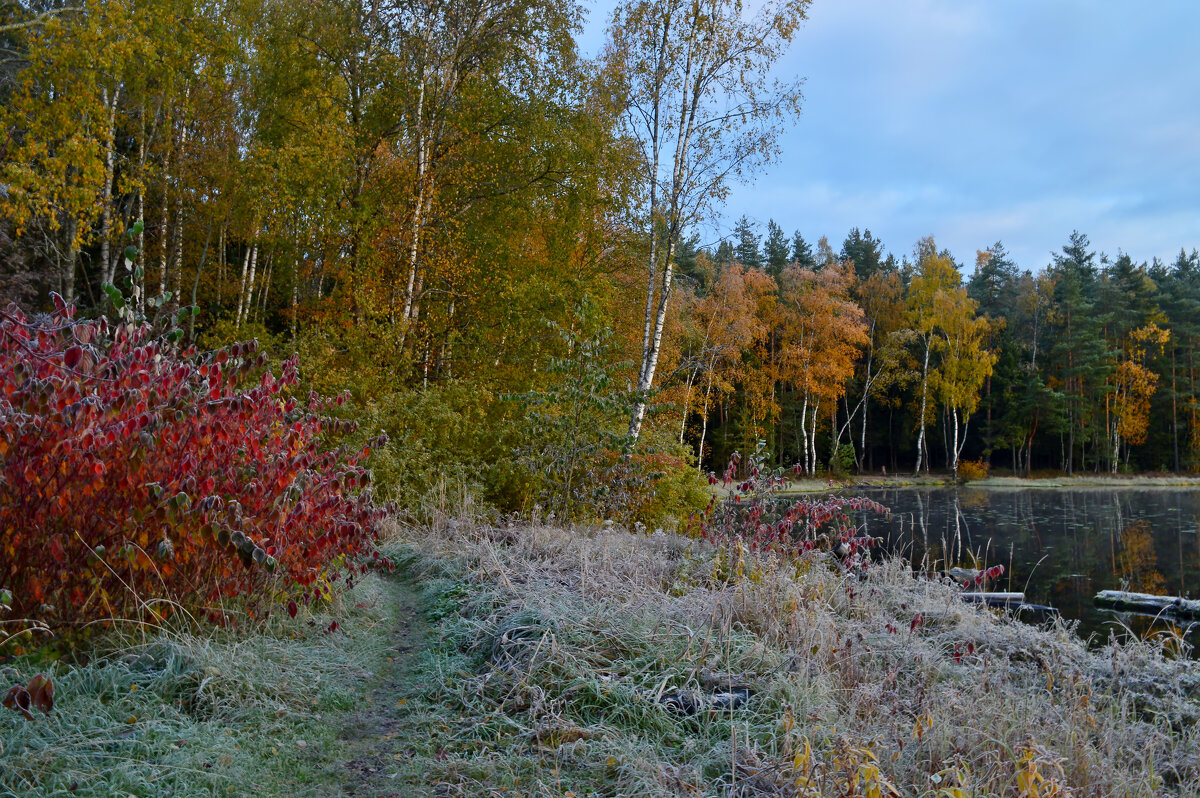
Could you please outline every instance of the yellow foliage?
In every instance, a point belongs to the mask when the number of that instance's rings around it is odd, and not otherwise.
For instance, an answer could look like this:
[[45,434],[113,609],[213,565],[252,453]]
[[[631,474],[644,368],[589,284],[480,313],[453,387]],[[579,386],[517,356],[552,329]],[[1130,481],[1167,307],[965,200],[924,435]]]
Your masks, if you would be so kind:
[[988,463],[981,459],[972,461],[968,460],[959,461],[959,477],[963,482],[967,482],[987,478],[990,467]]

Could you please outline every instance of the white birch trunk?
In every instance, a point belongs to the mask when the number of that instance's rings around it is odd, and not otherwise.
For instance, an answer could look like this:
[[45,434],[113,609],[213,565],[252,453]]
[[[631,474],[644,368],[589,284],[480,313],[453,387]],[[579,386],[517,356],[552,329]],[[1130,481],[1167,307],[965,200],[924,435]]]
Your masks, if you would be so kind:
[[244,255],[239,288],[238,304],[235,316],[235,327],[240,327],[240,323],[244,307],[246,292],[246,286],[252,247],[248,246],[245,251]]
[[707,414],[710,406],[711,388],[712,379],[710,370],[707,378],[705,392],[703,416],[702,417],[702,432],[700,438],[698,450],[698,471],[702,471],[702,467],[703,453],[707,430]]
[[413,316],[417,274],[419,266],[420,236],[423,220],[423,212],[425,200],[427,159],[426,158],[426,136],[422,122],[425,91],[425,75],[423,70],[417,105],[417,192],[411,226],[411,238],[409,250],[409,272],[407,277],[405,301],[403,316],[404,322],[409,322]]
[[926,337],[923,366],[922,379],[921,409],[919,419],[919,435],[917,447],[917,455],[915,475],[920,475],[925,442],[925,418],[927,406],[928,370],[931,341]]
[[246,291],[244,304],[245,310],[244,315],[240,315],[236,326],[240,328],[241,323],[250,321],[251,312],[253,305],[253,295],[256,275],[258,246],[254,245],[251,249],[249,268],[249,274],[246,283]]
[[169,206],[170,184],[169,176],[170,156],[170,149],[164,154],[163,171],[163,190],[161,214],[160,245],[160,257],[159,261],[160,271],[158,296],[164,295],[167,289],[169,242]]
[[113,92],[111,105],[109,101],[107,87],[102,88],[102,99],[108,111],[105,147],[105,175],[101,203],[100,256],[101,271],[100,278],[102,284],[112,284],[115,280],[117,260],[112,257],[110,242],[112,223],[112,186],[115,169],[115,116],[120,93],[119,85]]
[[809,396],[806,391],[803,399],[800,422],[801,438],[803,443],[802,460],[806,474],[811,475],[810,467],[809,448],[809,440],[807,430],[807,413]]
[[951,409],[951,422],[953,427],[952,450],[952,471],[954,479],[957,480],[958,476],[959,455],[960,451],[959,446],[959,437],[957,408],[952,406]]
[[816,441],[816,437],[819,415],[820,397],[818,396],[814,402],[811,416],[810,437],[808,448],[811,459],[810,469],[810,473],[814,475],[817,473],[818,459]]

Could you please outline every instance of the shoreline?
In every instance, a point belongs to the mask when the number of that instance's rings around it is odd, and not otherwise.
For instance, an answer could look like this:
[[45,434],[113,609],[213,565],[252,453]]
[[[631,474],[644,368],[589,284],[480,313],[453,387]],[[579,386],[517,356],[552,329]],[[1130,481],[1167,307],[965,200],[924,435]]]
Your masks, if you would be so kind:
[[[955,485],[950,475],[913,476],[909,475],[886,476],[874,475],[838,480],[806,479],[794,480],[780,491],[780,495],[797,495],[827,493],[858,489],[903,488],[948,488],[996,490],[1027,489],[1080,489],[1097,488],[1120,489],[1163,488],[1192,488],[1200,490],[1200,476],[1120,475],[1091,475],[1032,477],[992,476]],[[717,495],[724,495],[726,490],[716,487]]]

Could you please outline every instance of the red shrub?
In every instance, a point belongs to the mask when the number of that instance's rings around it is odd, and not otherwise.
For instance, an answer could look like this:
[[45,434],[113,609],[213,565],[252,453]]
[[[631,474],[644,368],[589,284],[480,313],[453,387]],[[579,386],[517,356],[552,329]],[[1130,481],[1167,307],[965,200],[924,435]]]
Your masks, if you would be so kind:
[[59,309],[55,316],[30,319],[15,309],[0,312],[0,587],[12,592],[13,617],[44,620],[59,629],[101,618],[163,617],[173,601],[191,609],[213,608],[227,597],[253,595],[260,601],[280,598],[279,593],[260,589],[270,580],[278,588],[313,585],[322,571],[364,553],[384,512],[371,501],[367,471],[358,464],[370,449],[351,451],[328,444],[352,428],[348,422],[321,417],[329,402],[312,395],[302,404],[287,394],[299,379],[297,358],[285,361],[276,379],[254,341],[211,352],[180,351],[145,325],[73,320],[73,311],[56,298]]
[[765,447],[760,443],[748,463],[746,480],[739,482],[735,479],[742,455],[734,452],[721,479],[709,474],[709,484],[723,484],[730,492],[721,500],[714,496],[698,525],[699,535],[721,546],[740,539],[750,550],[775,553],[787,557],[794,557],[815,549],[834,551],[849,567],[862,568],[869,564],[869,551],[878,541],[862,534],[850,514],[858,512],[887,513],[887,507],[864,497],[825,496],[786,498],[777,495],[787,482],[781,469],[770,469]]

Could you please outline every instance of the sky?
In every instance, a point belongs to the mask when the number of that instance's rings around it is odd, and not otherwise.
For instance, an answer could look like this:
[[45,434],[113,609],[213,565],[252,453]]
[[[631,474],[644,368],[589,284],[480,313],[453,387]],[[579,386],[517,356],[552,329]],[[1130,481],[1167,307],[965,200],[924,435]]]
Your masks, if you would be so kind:
[[[1138,263],[1156,257],[1172,262],[1181,248],[1200,248],[1200,53],[1194,45],[1200,30],[1200,1],[1180,0],[813,0],[805,24],[775,74],[804,79],[804,110],[780,140],[781,154],[748,184],[734,187],[723,218],[701,232],[706,243],[728,234],[742,213],[765,228],[768,218],[814,242],[825,234],[836,251],[852,226],[868,230],[898,257],[910,253],[919,237],[931,235],[971,272],[977,251],[1001,240],[1021,268],[1037,271],[1049,263],[1075,229],[1089,236],[1094,249],[1111,257],[1125,251]],[[599,53],[614,0],[583,0],[590,14],[579,46],[588,55]]]

